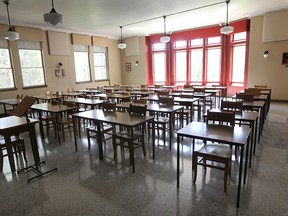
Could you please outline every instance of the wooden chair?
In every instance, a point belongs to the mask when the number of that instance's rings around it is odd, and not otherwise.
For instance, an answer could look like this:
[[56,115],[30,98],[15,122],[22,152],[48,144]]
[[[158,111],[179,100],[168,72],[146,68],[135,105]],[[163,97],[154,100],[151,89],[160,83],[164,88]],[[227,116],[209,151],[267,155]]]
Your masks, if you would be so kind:
[[162,88],[163,88],[163,84],[155,84],[155,88],[159,88],[157,89]]
[[[49,129],[52,128],[54,129],[55,136],[56,136],[57,128],[56,119],[56,115],[47,113],[47,114],[41,116],[42,121],[43,125],[43,127],[46,127],[46,133],[48,137],[49,134]],[[53,105],[58,105],[61,103],[58,101],[52,100],[51,103]]]
[[[217,144],[213,143],[205,144],[198,150],[194,150],[192,160],[193,158],[193,164],[192,169],[194,173],[193,182],[195,184],[197,176],[197,166],[199,165],[203,166],[205,171],[207,167],[218,169],[224,171],[224,188],[225,194],[227,191],[227,179],[231,174],[231,159],[232,151],[230,146],[225,144]],[[235,121],[235,112],[212,112],[208,111],[206,122],[208,124],[224,124],[228,127],[234,127]],[[218,165],[220,164],[224,164],[224,167]],[[211,161],[213,163],[207,163],[207,161]],[[197,159],[200,157],[200,160]]]
[[71,131],[73,131],[73,125],[72,114],[74,114],[78,112],[78,109],[75,103],[69,102],[67,102],[66,105],[67,106],[74,109],[72,109],[67,111],[64,117],[57,120],[57,122],[59,129],[62,133],[63,140],[65,141],[65,132],[69,132],[71,135]]
[[[15,109],[16,105],[12,106],[7,106],[6,104],[6,110],[8,114]],[[22,100],[23,98],[23,94],[20,93],[16,95],[16,99],[18,100]]]
[[261,85],[257,84],[253,86],[256,88],[261,88],[259,89],[267,88],[267,84],[265,85]]
[[232,111],[236,113],[234,114],[242,114],[243,108],[243,101],[232,101],[222,100],[221,103],[221,110],[226,111]]
[[[181,106],[184,106],[184,109],[182,114],[183,118],[183,121],[185,118],[186,122],[186,125],[189,124],[189,120],[191,123],[193,119],[193,116],[191,114],[191,109],[193,109],[193,110],[192,114],[194,111],[194,106],[188,105],[186,104],[188,103],[183,102],[179,102],[180,107]],[[192,100],[193,96],[192,94],[182,94],[181,93],[180,98],[191,98]],[[176,112],[178,115],[179,117],[179,114],[180,113]]]
[[184,89],[193,89],[193,85],[184,84]]
[[[149,129],[156,130],[159,137],[159,131],[161,130],[162,132],[163,142],[165,146],[166,140],[166,131],[169,131],[169,118],[166,114],[157,112],[154,118],[154,120],[155,128],[152,128],[152,125],[149,125]],[[174,98],[172,97],[159,97],[159,98],[158,102],[159,106],[173,106],[174,102]],[[172,118],[173,120],[171,121],[174,121],[174,118]],[[149,135],[150,138],[150,132],[148,135]]]
[[137,99],[132,101],[134,102],[132,103],[137,104],[146,104],[147,101],[144,99]]
[[[117,158],[117,146],[120,146],[122,151],[124,148],[128,148],[129,150],[129,146],[133,146],[134,150],[140,147],[142,147],[144,157],[145,155],[146,157],[145,143],[144,139],[145,127],[143,126],[138,126],[140,127],[133,128],[133,138],[132,135],[132,131],[128,129],[123,130],[115,133],[113,133],[113,138],[115,138],[115,143],[113,144],[114,148],[114,158]],[[141,106],[132,104],[130,104],[129,109],[129,114],[132,115],[137,115],[146,116],[147,106],[145,105]],[[130,163],[132,164],[132,162],[130,159]]]
[[149,87],[147,86],[149,85],[141,84],[140,88],[143,89],[147,89]]
[[169,96],[169,92],[167,91],[158,91],[157,93],[158,97],[168,97]]
[[[27,163],[27,160],[25,146],[24,139],[19,136],[12,136],[11,139],[11,141],[13,153],[16,157],[17,159],[19,154],[19,156],[22,155],[23,157],[25,162]],[[7,156],[7,154],[3,154],[3,151],[6,150],[6,146],[5,141],[3,137],[1,137],[0,140],[0,169],[1,173],[3,170],[3,166],[4,156]]]
[[259,95],[260,95],[261,89],[259,88],[248,88],[244,90],[244,93],[248,94]]
[[241,93],[236,93],[236,100],[243,100],[245,102],[253,102],[254,100],[254,96],[253,94]]
[[[105,144],[107,142],[105,141],[112,138],[111,134],[113,129],[111,125],[105,124],[102,123],[100,126],[102,138]],[[88,149],[90,149],[91,145],[91,141],[90,139],[92,138],[97,140],[98,139],[97,130],[97,126],[95,125],[86,128],[86,133],[88,141]],[[103,102],[100,106],[103,111],[108,112],[116,112],[116,102],[112,103],[108,102]],[[108,134],[108,138],[104,136]]]

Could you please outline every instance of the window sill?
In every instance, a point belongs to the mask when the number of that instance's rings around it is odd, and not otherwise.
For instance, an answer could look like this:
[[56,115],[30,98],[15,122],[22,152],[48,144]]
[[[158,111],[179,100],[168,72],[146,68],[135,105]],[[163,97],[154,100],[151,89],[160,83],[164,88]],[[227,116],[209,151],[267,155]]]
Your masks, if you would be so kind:
[[92,83],[91,79],[90,81],[86,81],[76,82],[76,84],[81,84],[88,83]]
[[41,88],[45,88],[49,85],[40,85],[36,86],[30,86],[24,87],[21,89],[28,89]]
[[19,90],[15,87],[11,88],[6,88],[0,89],[0,92],[9,91]]

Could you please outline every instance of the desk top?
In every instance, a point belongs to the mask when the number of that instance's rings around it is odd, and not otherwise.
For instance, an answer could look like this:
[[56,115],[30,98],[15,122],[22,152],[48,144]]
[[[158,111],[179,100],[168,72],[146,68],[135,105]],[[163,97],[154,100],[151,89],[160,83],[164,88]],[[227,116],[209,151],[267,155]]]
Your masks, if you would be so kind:
[[62,101],[66,102],[70,102],[78,104],[94,105],[102,104],[104,102],[103,100],[93,99],[77,98],[74,98],[70,99],[65,99]]
[[193,122],[176,132],[179,136],[180,135],[193,138],[206,140],[224,143],[242,146],[240,145],[245,145],[248,139],[251,132],[251,128],[247,127],[241,127],[237,126],[237,125],[233,127],[221,125],[215,125],[207,124],[203,122]]
[[[237,114],[236,112],[235,116],[235,120],[250,121],[256,121],[256,120],[258,117],[258,112],[254,112],[242,111],[241,114]],[[210,111],[217,112],[221,112],[223,111],[228,112],[230,111],[218,109],[216,108],[217,109],[211,109]],[[207,115],[207,113],[206,113],[202,116],[206,117]]]
[[[166,113],[174,112],[183,108],[183,106],[175,105],[171,106],[167,105],[162,105],[150,103],[146,103],[147,107],[147,111],[162,112],[168,112]],[[125,103],[116,104],[116,107],[120,108],[129,109],[130,104],[139,105],[139,106],[143,106],[145,104],[129,102],[125,102]]]
[[94,120],[102,122],[115,124],[118,125],[133,127],[144,123],[148,121],[152,121],[154,117],[150,116],[146,116],[132,115],[126,112],[127,113],[121,112],[106,112],[102,110],[94,109],[95,110],[91,110],[79,113],[73,114],[73,117],[83,118],[85,119]]
[[[0,118],[0,131],[10,130],[16,128],[20,126],[23,126],[27,124],[26,117],[9,116],[7,117]],[[38,122],[38,120],[34,119],[30,119],[30,123],[32,123],[34,124]]]
[[20,99],[13,98],[11,99],[4,99],[0,100],[0,104],[15,105],[19,104],[22,100]]
[[40,111],[46,111],[52,113],[57,113],[64,112],[70,110],[75,109],[75,107],[71,107],[64,105],[61,104],[53,105],[50,103],[42,103],[38,104],[35,104],[31,106],[31,110],[32,109]]

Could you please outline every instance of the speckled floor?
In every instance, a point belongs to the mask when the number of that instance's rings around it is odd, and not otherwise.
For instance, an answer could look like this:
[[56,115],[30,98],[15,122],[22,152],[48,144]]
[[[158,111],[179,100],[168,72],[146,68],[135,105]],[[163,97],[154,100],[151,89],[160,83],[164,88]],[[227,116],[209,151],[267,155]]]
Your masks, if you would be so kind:
[[[34,171],[28,171],[17,174],[11,174],[6,157],[4,161],[4,171],[0,175],[0,215],[83,215],[254,215],[288,215],[288,149],[286,137],[288,132],[288,104],[282,103],[272,103],[270,111],[266,121],[260,145],[257,145],[256,154],[253,158],[252,167],[248,172],[248,180],[246,185],[242,187],[240,208],[236,210],[237,162],[233,161],[232,175],[229,180],[227,195],[223,190],[223,175],[221,171],[208,169],[205,175],[200,167],[195,186],[192,182],[191,157],[191,148],[189,144],[189,140],[185,140],[182,147],[180,188],[176,190],[176,149],[175,136],[173,140],[173,147],[171,152],[168,147],[164,148],[161,141],[156,140],[156,160],[152,160],[151,144],[147,144],[148,152],[145,158],[140,149],[136,151],[136,172],[132,174],[132,168],[129,164],[129,158],[127,152],[121,156],[119,148],[118,162],[113,160],[113,151],[111,143],[107,143],[105,151],[104,162],[99,161],[97,145],[93,142],[92,149],[88,151],[86,138],[79,139],[79,151],[75,153],[73,135],[66,134],[66,140],[60,147],[53,135],[44,141],[38,138],[38,142],[41,159],[47,162],[41,169],[46,170],[57,167],[58,171],[37,179],[27,184],[27,179],[35,175]],[[29,163],[33,162],[28,136],[24,134]],[[24,166],[23,161],[19,159],[18,168]]]

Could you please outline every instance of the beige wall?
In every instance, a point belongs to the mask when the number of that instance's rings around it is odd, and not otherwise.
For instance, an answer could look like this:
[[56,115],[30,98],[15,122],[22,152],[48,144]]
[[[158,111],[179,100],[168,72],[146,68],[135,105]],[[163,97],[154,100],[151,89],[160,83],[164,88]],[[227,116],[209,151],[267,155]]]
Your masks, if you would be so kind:
[[[107,81],[99,82],[92,81],[92,82],[80,84],[76,84],[75,79],[74,57],[73,54],[73,45],[71,44],[71,40],[69,40],[69,44],[70,54],[67,56],[63,56],[49,55],[48,50],[47,36],[46,31],[43,31],[43,52],[45,72],[47,84],[47,87],[37,88],[23,89],[21,74],[21,70],[19,57],[18,50],[17,41],[13,42],[9,42],[10,44],[16,84],[16,90],[8,91],[0,91],[0,99],[11,98],[15,98],[17,93],[22,93],[25,95],[30,94],[34,95],[41,94],[45,94],[46,90],[52,90],[53,92],[60,91],[66,91],[68,87],[76,89],[84,89],[88,87],[102,86],[111,84],[112,85],[116,83],[121,83],[121,69],[120,52],[117,46],[118,41],[114,40],[108,39],[108,62],[109,66],[110,82]],[[66,74],[66,78],[55,78],[55,71],[59,62],[63,63]],[[91,63],[91,68],[92,80],[94,80],[94,76],[93,61]],[[0,27],[1,33],[7,29],[1,25]],[[26,29],[25,35],[29,34],[29,28]],[[90,54],[92,61],[93,60],[92,50]],[[25,28],[21,28],[22,31],[25,31]],[[20,37],[21,40],[21,34]]]
[[[125,56],[125,50],[121,50],[121,62],[122,80],[122,84],[125,85],[133,85],[133,84],[137,85],[146,84],[146,54],[145,41],[145,37],[139,37],[139,55],[135,56]],[[128,73],[125,69],[125,63],[131,63],[131,71]],[[137,60],[139,62],[138,66],[134,66]]]
[[[277,100],[288,100],[288,67],[282,66],[282,56],[283,52],[288,52],[288,39],[284,41],[270,42],[262,43],[263,21],[263,16],[259,16],[251,18],[251,28],[250,41],[248,79],[248,87],[252,87],[256,84],[267,84],[272,90],[272,99]],[[269,50],[269,57],[265,59],[263,55],[264,50]],[[277,25],[277,23],[274,24]]]

